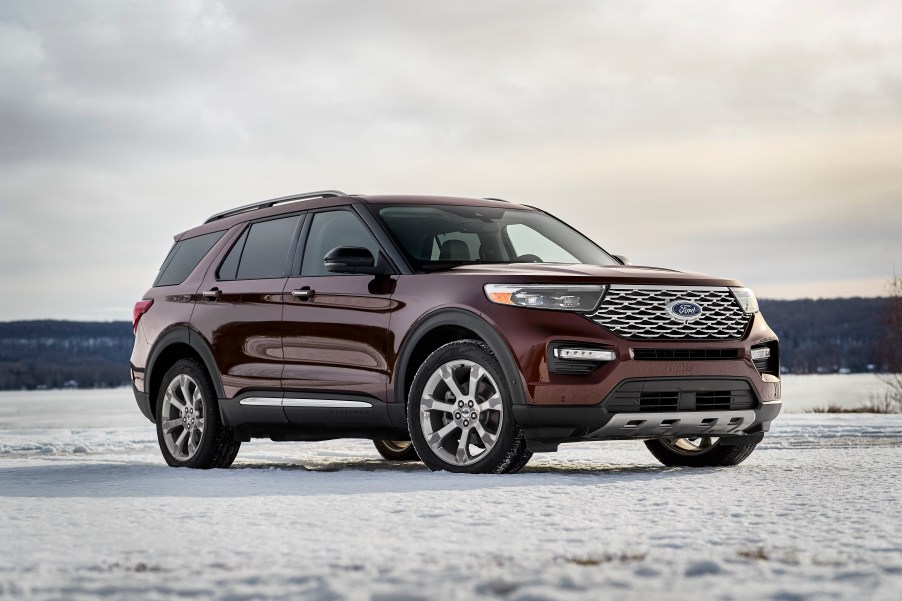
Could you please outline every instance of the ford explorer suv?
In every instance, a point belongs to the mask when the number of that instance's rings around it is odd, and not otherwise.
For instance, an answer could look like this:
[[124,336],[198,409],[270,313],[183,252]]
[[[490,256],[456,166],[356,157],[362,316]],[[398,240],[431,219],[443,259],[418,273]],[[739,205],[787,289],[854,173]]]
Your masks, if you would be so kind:
[[736,280],[654,267],[633,266],[543,210],[500,200],[423,196],[372,196],[323,191],[274,199],[226,211],[177,236],[152,287],[134,309],[135,346],[131,359],[131,377],[139,409],[155,424],[162,455],[171,467],[224,468],[231,465],[242,443],[259,437],[279,441],[317,441],[347,437],[371,439],[384,458],[421,461],[431,469],[473,473],[514,473],[525,466],[533,453],[556,451],[562,442],[641,439],[660,463],[673,466],[728,466],[748,458],[781,409],[778,339],[759,312],[755,294]]

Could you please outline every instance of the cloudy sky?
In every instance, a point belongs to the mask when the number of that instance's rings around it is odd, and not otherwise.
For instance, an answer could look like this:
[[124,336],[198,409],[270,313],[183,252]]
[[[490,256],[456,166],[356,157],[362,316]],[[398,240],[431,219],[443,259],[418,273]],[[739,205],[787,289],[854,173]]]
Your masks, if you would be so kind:
[[425,2],[259,1],[0,1],[0,318],[126,319],[152,280],[175,234],[224,209],[266,198],[327,187],[362,193],[418,193],[500,197],[546,208],[636,264],[662,265],[737,277],[768,298],[877,295],[894,268],[902,272],[902,1],[840,2],[533,1]]

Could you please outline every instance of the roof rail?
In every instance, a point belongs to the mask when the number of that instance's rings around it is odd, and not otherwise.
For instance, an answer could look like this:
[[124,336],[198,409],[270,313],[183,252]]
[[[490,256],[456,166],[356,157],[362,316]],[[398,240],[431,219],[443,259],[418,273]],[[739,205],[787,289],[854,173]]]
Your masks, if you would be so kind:
[[204,223],[208,223],[228,217],[247,212],[260,209],[267,208],[284,203],[309,199],[342,196],[349,196],[343,192],[335,190],[324,190],[320,191],[310,192],[287,196],[250,204],[242,206],[219,213],[208,218]]

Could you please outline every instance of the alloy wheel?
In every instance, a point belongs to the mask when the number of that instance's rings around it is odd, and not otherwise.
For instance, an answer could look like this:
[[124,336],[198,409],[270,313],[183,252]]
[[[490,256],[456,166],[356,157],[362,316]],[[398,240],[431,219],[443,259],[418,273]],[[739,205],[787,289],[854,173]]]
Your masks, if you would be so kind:
[[474,361],[457,359],[445,363],[434,371],[426,383],[420,405],[420,426],[426,442],[434,453],[446,463],[456,466],[466,466],[477,462],[491,451],[499,437],[504,418],[504,404],[497,384],[488,371]]
[[180,374],[171,380],[164,395],[161,414],[163,439],[171,455],[180,461],[188,461],[196,454],[202,440],[206,421],[205,403],[199,386],[195,379],[185,374]]

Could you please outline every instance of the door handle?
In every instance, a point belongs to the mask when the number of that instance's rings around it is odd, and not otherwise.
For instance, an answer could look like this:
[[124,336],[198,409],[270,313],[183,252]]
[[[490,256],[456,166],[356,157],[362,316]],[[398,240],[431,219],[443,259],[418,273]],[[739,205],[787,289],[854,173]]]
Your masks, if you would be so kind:
[[315,291],[308,286],[303,287],[292,291],[292,296],[297,299],[306,301],[312,299],[315,295]]
[[215,287],[210,290],[201,292],[204,299],[216,301],[220,299],[222,292],[218,287]]

